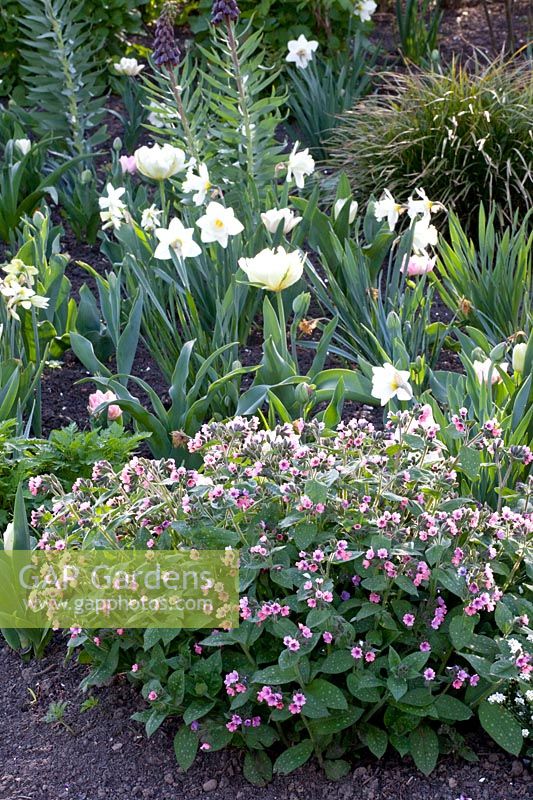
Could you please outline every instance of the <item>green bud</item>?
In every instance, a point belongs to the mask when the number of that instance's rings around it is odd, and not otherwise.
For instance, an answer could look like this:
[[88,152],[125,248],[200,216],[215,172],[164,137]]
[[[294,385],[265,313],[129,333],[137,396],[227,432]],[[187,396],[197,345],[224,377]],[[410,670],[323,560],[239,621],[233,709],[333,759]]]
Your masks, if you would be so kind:
[[292,307],[294,313],[296,317],[303,317],[307,312],[310,304],[311,296],[309,292],[303,292],[295,298],[293,302]]
[[116,137],[113,142],[112,148],[117,152],[120,152],[122,148],[122,141],[120,137]]

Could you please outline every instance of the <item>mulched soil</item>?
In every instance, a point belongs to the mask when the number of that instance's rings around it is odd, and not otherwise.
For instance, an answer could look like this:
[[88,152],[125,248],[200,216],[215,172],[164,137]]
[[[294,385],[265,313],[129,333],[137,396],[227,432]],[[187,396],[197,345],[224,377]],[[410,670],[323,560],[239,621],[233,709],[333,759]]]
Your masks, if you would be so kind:
[[[4,697],[10,700],[0,704],[0,800],[189,800],[205,796],[223,800],[409,800],[454,800],[462,795],[473,800],[526,800],[531,784],[531,775],[526,762],[494,750],[485,734],[474,732],[469,736],[480,760],[473,765],[448,756],[442,760],[434,773],[427,778],[415,770],[411,762],[388,754],[385,762],[357,760],[351,773],[339,783],[329,783],[315,764],[310,764],[285,778],[277,778],[264,790],[248,785],[241,775],[241,753],[230,751],[201,755],[190,771],[185,774],[175,764],[172,741],[177,726],[170,720],[148,741],[140,725],[130,720],[130,715],[141,707],[143,702],[125,679],[118,678],[109,686],[92,692],[99,705],[85,713],[80,712],[81,697],[77,688],[87,669],[72,662],[63,663],[64,646],[57,640],[42,660],[27,663],[6,647],[0,650],[0,668]],[[42,720],[51,702],[68,701],[65,721],[73,730],[47,723]]]

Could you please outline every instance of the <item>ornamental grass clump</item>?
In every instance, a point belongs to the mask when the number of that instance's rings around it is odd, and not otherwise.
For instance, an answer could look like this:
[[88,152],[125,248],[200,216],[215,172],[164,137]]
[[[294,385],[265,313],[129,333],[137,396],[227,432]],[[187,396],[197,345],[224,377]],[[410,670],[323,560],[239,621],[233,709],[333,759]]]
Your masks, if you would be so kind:
[[394,194],[412,191],[421,183],[431,187],[431,192],[466,223],[481,203],[499,205],[501,217],[512,220],[514,212],[526,212],[532,205],[533,183],[533,81],[530,61],[517,59],[511,63],[495,62],[483,69],[477,66],[472,72],[454,62],[446,73],[416,71],[404,75],[394,74],[385,75],[381,92],[362,99],[342,117],[331,149],[336,166],[347,173],[358,199],[365,200],[374,192],[378,194],[387,187]]
[[[38,490],[52,496],[53,506],[32,513],[40,549],[99,548],[148,549],[152,560],[159,550],[238,549],[240,557],[240,627],[208,631],[182,629],[72,631],[70,646],[83,648],[83,663],[93,663],[84,688],[106,681],[115,673],[125,674],[141,692],[147,707],[135,715],[151,735],[171,714],[182,719],[175,740],[175,754],[183,770],[191,766],[198,751],[209,752],[230,745],[245,748],[244,773],[251,782],[264,786],[274,773],[287,774],[315,755],[331,778],[347,774],[350,760],[366,747],[379,758],[390,748],[411,757],[424,773],[432,772],[441,751],[472,757],[460,725],[477,715],[486,731],[504,748],[517,755],[523,750],[529,721],[498,697],[527,696],[533,669],[531,620],[533,607],[522,590],[533,572],[528,549],[532,537],[531,478],[514,491],[505,488],[505,503],[499,511],[457,494],[458,476],[465,459],[448,456],[429,405],[391,416],[385,432],[376,432],[368,421],[354,419],[329,431],[320,423],[299,421],[263,431],[255,417],[205,425],[187,444],[202,464],[196,471],[171,462],[135,458],[118,471],[103,461],[95,464],[92,480],[78,480],[67,494],[53,477],[43,477]],[[467,419],[463,423],[464,451],[481,450],[484,468],[506,475],[506,462],[519,456],[506,450],[494,422],[471,438]],[[528,447],[520,455],[526,468],[533,458]]]

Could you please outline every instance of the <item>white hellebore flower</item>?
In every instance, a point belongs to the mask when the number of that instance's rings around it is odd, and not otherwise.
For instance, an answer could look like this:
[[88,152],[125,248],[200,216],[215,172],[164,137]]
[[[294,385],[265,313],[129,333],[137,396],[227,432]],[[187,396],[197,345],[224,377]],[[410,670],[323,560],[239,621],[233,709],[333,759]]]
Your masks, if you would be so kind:
[[394,396],[400,400],[405,401],[411,400],[413,396],[412,389],[408,381],[410,376],[409,371],[401,370],[396,369],[391,363],[384,363],[382,367],[373,367],[372,372],[372,396],[380,400],[382,406],[386,405]]
[[126,75],[132,77],[139,75],[145,66],[138,63],[137,59],[133,58],[122,57],[119,62],[115,63],[114,66],[116,72],[122,75]]
[[185,228],[182,222],[177,218],[173,218],[170,222],[168,228],[159,228],[155,230],[155,235],[159,242],[154,253],[155,258],[162,259],[170,259],[172,255],[170,250],[173,250],[180,259],[198,256],[201,252],[201,248],[193,239],[194,228]]
[[355,5],[354,14],[359,17],[362,22],[370,21],[372,16],[377,8],[377,3],[373,0],[358,0]]
[[201,231],[201,241],[206,243],[217,242],[225,249],[227,246],[229,236],[237,235],[244,230],[244,225],[236,218],[232,208],[227,208],[217,202],[210,202],[206,209],[206,213],[198,219],[197,224]]
[[26,138],[20,138],[14,140],[14,145],[21,155],[24,156],[28,154],[31,149],[32,144],[30,139]]
[[136,163],[138,171],[147,177],[161,181],[169,178],[179,172],[185,169],[186,165],[186,158],[183,150],[166,143],[162,146],[156,143],[152,147],[146,146],[137,149],[134,153]]
[[266,248],[252,258],[239,258],[239,267],[246,273],[250,283],[270,291],[279,292],[289,287],[298,281],[302,277],[304,266],[304,255],[298,251],[288,252],[281,246],[275,250]]
[[419,199],[415,199],[412,195],[408,200],[407,205],[407,212],[410,218],[413,219],[419,215],[421,215],[429,220],[431,214],[444,209],[444,206],[438,202],[430,201],[423,188],[416,188],[415,193]]
[[272,234],[276,233],[283,220],[283,233],[287,234],[295,228],[301,221],[302,217],[296,217],[293,210],[287,208],[277,209],[273,208],[261,213],[261,219],[266,229]]
[[111,183],[106,184],[107,197],[100,197],[98,201],[100,209],[100,216],[103,223],[103,230],[111,226],[115,229],[119,229],[122,223],[126,218],[127,207],[121,199],[126,190],[123,186],[115,189]]
[[487,384],[489,379],[489,373],[491,373],[491,377],[490,381],[492,385],[496,383],[501,383],[503,380],[497,368],[498,366],[503,372],[507,373],[508,369],[508,364],[504,362],[495,365],[489,357],[485,361],[473,360],[473,366],[478,382]]
[[162,211],[153,204],[151,206],[143,210],[141,218],[141,228],[148,232],[154,231],[160,223],[160,219]]
[[389,190],[385,189],[380,199],[374,204],[374,215],[377,221],[381,221],[386,218],[391,232],[394,231],[396,224],[401,213],[405,210],[401,204],[397,203]]
[[211,188],[211,184],[208,170],[206,164],[200,163],[197,168],[197,173],[191,168],[187,173],[185,181],[183,182],[182,189],[184,193],[188,193],[195,192],[192,199],[196,206],[201,206],[204,202],[207,194]]
[[[348,200],[347,198],[339,198],[335,203],[333,209],[333,213],[334,219],[337,219]],[[356,217],[358,208],[358,203],[355,201],[351,201],[349,211],[349,219],[348,217],[349,225],[353,223]]]
[[315,162],[309,151],[309,147],[297,153],[299,142],[296,142],[289,157],[287,168],[287,182],[289,182],[294,178],[296,185],[300,189],[304,187],[304,180],[305,176],[310,175],[315,171]]
[[429,223],[429,217],[425,216],[413,224],[413,249],[417,254],[427,255],[426,250],[428,246],[436,246],[438,242],[438,232],[435,226]]
[[288,42],[288,54],[285,61],[295,63],[298,68],[302,69],[306,69],[308,65],[313,58],[313,53],[318,49],[318,41],[313,40],[309,41],[302,33],[297,40],[292,40]]

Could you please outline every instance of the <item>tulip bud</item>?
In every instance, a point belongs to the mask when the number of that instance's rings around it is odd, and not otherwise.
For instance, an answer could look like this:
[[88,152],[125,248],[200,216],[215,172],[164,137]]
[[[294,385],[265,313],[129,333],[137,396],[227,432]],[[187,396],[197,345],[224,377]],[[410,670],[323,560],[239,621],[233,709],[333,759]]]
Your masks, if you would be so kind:
[[302,405],[306,404],[310,400],[314,393],[315,387],[311,384],[301,383],[296,386],[295,393],[295,397],[297,402]]
[[481,348],[477,347],[472,351],[471,356],[471,360],[474,361],[479,361],[484,362],[487,358],[486,354],[485,353]]
[[512,354],[512,364],[514,372],[518,373],[523,374],[525,367],[525,359],[527,348],[527,343],[521,343],[514,346]]
[[493,363],[494,362],[501,361],[505,356],[506,351],[507,347],[507,342],[501,342],[492,349],[489,354],[489,357]]
[[112,146],[113,148],[116,152],[120,152],[122,148],[122,142],[121,138],[117,136],[117,137],[114,138]]
[[85,185],[90,183],[92,179],[92,172],[88,169],[86,169],[81,172],[80,179],[82,185]]

